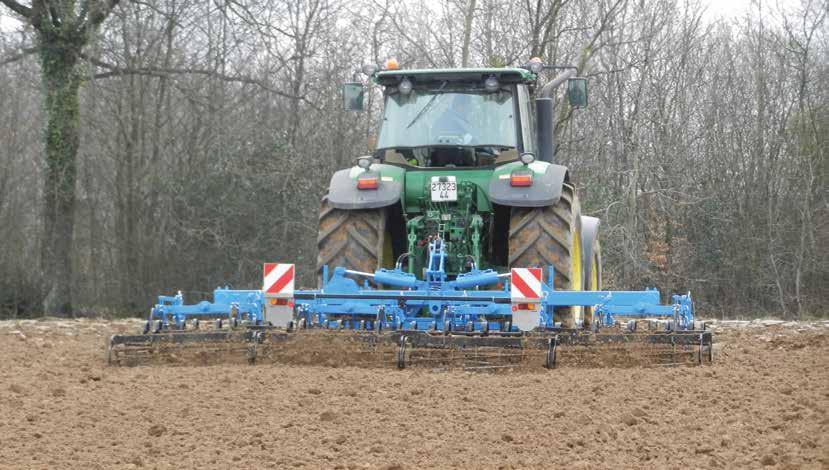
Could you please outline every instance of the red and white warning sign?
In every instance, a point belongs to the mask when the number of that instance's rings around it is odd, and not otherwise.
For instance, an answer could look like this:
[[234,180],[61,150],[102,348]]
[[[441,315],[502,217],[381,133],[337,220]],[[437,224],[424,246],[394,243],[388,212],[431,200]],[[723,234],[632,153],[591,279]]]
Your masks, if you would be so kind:
[[513,268],[511,271],[511,287],[510,291],[512,306],[512,324],[517,327],[520,331],[531,331],[538,327],[540,323],[540,309],[537,304],[540,302],[542,291],[542,268]]
[[267,297],[292,297],[294,292],[294,288],[295,268],[294,264],[264,263],[263,275],[264,279],[263,286],[263,291]]
[[511,271],[511,300],[514,304],[516,302],[527,303],[540,301],[542,292],[542,268],[513,268]]

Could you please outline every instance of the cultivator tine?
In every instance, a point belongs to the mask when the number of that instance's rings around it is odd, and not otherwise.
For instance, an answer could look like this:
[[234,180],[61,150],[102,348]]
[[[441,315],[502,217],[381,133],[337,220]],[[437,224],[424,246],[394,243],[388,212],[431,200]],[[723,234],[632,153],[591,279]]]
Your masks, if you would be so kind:
[[557,352],[559,340],[558,335],[556,335],[548,340],[548,344],[547,353],[545,359],[545,367],[548,369],[553,369],[556,367],[557,357]]
[[405,335],[401,335],[397,354],[397,368],[402,370],[406,368],[407,356],[407,351],[409,347],[407,339]]

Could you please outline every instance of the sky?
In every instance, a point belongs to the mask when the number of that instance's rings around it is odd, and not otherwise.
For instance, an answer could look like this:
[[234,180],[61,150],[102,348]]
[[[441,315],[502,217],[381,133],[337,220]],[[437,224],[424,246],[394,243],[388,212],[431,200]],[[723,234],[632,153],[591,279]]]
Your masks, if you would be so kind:
[[704,0],[702,3],[707,6],[706,15],[712,19],[720,17],[725,18],[731,18],[741,16],[751,4],[751,0]]
[[[732,19],[741,16],[750,6],[753,0],[701,0],[701,3],[707,6],[706,18],[710,20],[714,20],[718,18]],[[13,18],[11,14],[7,8],[0,6],[0,34],[8,33],[13,31],[19,27],[19,22]],[[791,5],[797,3],[797,0],[781,0],[783,4]],[[772,5],[779,0],[763,0],[765,4]],[[23,0],[24,5],[29,1]]]

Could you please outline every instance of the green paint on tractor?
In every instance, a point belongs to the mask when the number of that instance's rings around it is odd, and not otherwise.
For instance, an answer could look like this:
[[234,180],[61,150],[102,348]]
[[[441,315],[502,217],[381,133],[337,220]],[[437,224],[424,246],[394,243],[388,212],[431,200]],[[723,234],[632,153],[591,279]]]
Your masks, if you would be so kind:
[[[482,238],[486,235],[485,226],[493,209],[487,193],[493,169],[459,169],[455,168],[429,171],[406,171],[403,209],[406,217],[407,247],[411,260],[408,266],[411,273],[420,274],[426,266],[426,251],[429,239],[435,237],[444,240],[447,257],[446,272],[452,274],[457,274],[468,270],[472,263],[480,267],[491,267],[490,261],[482,256],[483,242]],[[433,193],[440,190],[440,184],[452,185],[456,196],[455,200],[443,202],[433,200]]]
[[[383,110],[379,117],[376,146],[371,155],[360,157],[356,166],[334,174],[320,213],[318,271],[321,275],[324,266],[342,266],[367,278],[375,269],[398,267],[424,280],[429,263],[429,242],[440,239],[445,256],[443,270],[450,279],[474,269],[493,269],[502,273],[513,267],[555,267],[555,288],[580,289],[585,285],[582,253],[587,259],[599,255],[595,229],[583,241],[590,246],[581,252],[581,208],[565,167],[553,163],[553,101],[549,94],[561,83],[574,78],[573,70],[541,87],[537,82],[540,63],[527,67],[415,70],[386,70],[372,73],[367,81],[348,83],[343,86],[343,103],[347,110],[362,111],[366,90],[383,93]],[[571,101],[570,106],[584,106],[587,88],[579,89],[583,93],[568,93],[568,99],[582,97],[580,102]]]

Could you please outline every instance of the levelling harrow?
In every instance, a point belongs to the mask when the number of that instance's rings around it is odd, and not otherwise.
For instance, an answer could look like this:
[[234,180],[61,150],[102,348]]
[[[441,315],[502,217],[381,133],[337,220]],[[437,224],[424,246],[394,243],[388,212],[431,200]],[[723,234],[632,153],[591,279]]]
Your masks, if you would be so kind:
[[[207,362],[217,355],[224,360],[232,355],[251,362],[266,360],[346,365],[359,364],[387,364],[402,368],[417,365],[433,367],[493,368],[541,365],[550,368],[567,363],[596,365],[705,363],[712,361],[712,337],[701,322],[695,321],[690,295],[673,295],[671,304],[662,306],[658,290],[630,291],[562,291],[551,288],[555,271],[549,266],[546,283],[539,268],[513,269],[508,273],[474,269],[449,281],[442,267],[445,254],[436,240],[430,246],[431,259],[423,281],[397,267],[368,273],[344,269],[324,270],[322,287],[317,290],[293,290],[294,264],[266,264],[263,291],[216,290],[215,301],[186,306],[181,296],[159,298],[159,305],[154,307],[141,335],[113,335],[107,352],[111,363],[132,364],[155,359],[171,361],[195,357]],[[585,311],[573,328],[565,328],[555,320],[555,310],[575,306]],[[198,321],[210,317],[219,320],[210,328],[199,329]],[[368,280],[384,288],[370,287]]]

